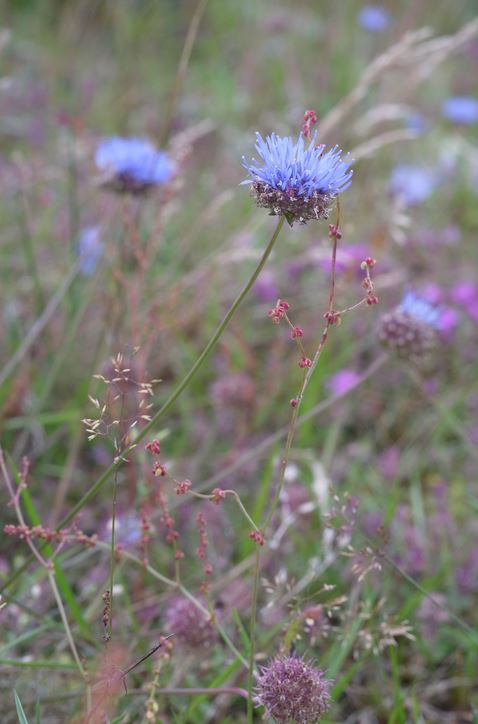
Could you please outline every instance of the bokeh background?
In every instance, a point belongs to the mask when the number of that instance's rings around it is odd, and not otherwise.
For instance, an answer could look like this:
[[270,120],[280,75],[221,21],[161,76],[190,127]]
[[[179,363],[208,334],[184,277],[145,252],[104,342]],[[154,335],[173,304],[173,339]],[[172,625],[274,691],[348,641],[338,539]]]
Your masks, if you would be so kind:
[[[118,353],[136,382],[154,382],[153,413],[188,371],[257,262],[276,224],[250,197],[240,158],[254,154],[254,132],[297,135],[307,108],[317,111],[319,140],[351,152],[355,160],[353,185],[342,197],[337,298],[342,309],[362,299],[360,262],[368,255],[378,260],[372,274],[380,305],[352,310],[331,333],[300,413],[312,413],[298,430],[262,576],[258,622],[258,659],[261,663],[290,646],[316,660],[334,681],[329,722],[477,722],[476,665],[476,598],[478,586],[477,466],[478,214],[478,9],[475,1],[389,0],[367,15],[361,2],[265,0],[43,2],[3,0],[0,42],[0,355],[1,441],[13,471],[29,458],[28,496],[22,496],[28,523],[54,527],[110,464],[115,454],[110,435],[88,440],[82,419],[96,417],[90,396],[106,402],[113,420],[116,403],[97,374],[113,380]],[[172,474],[206,493],[218,486],[237,490],[254,519],[263,517],[277,474],[283,432],[302,376],[287,328],[273,325],[266,314],[279,297],[287,300],[311,354],[321,335],[328,298],[331,253],[326,221],[284,228],[274,254],[209,361],[158,428],[163,458]],[[80,716],[82,690],[43,570],[31,564],[5,591],[0,650],[2,722],[17,721],[12,692],[15,687],[32,722],[36,705],[42,722],[65,722]],[[245,722],[244,701],[233,695],[207,698],[151,694],[148,685],[155,680],[158,687],[245,686],[245,672],[223,643],[195,636],[201,622],[193,621],[167,659],[149,660],[129,682],[129,695],[116,694],[111,721]],[[246,650],[253,547],[249,526],[231,500],[222,506],[174,495],[172,482],[163,487],[185,552],[182,580],[196,594],[204,578],[197,557],[199,511],[205,516],[212,573],[208,599],[238,649]],[[101,595],[107,585],[112,488],[108,485],[79,515],[78,527],[105,542],[105,547],[65,546],[60,557],[67,594],[66,607],[81,655],[92,663],[102,648]],[[122,558],[117,573],[115,636],[128,662],[141,657],[178,611],[170,590],[141,567]],[[146,137],[176,158],[179,171],[171,185],[143,199],[117,196],[101,187],[93,156],[99,139],[114,135]],[[118,541],[141,560],[145,515],[150,523],[149,564],[169,576],[175,568],[159,510],[148,505],[152,462],[142,445],[118,475]],[[441,316],[434,347],[424,365],[381,348],[383,316],[392,313],[408,289],[427,301]],[[4,585],[27,558],[27,547],[19,538],[2,535],[0,579]],[[120,382],[123,420],[138,417],[138,384]],[[2,524],[16,523],[3,489]]]

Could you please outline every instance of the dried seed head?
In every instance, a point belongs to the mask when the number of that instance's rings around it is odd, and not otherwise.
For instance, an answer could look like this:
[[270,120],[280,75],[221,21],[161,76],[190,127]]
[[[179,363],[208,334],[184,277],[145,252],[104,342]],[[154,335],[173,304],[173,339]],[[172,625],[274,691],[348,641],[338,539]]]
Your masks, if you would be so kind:
[[412,317],[398,308],[393,311],[382,316],[379,322],[378,336],[383,345],[396,353],[398,357],[419,365],[429,361],[430,356],[438,341],[437,332],[433,327]]
[[330,706],[330,687],[332,682],[324,678],[324,673],[310,662],[296,656],[288,656],[274,658],[267,666],[263,668],[257,678],[256,694],[255,698],[256,704],[265,706],[266,716],[270,717],[281,724],[292,722],[299,724],[311,724],[317,722]]

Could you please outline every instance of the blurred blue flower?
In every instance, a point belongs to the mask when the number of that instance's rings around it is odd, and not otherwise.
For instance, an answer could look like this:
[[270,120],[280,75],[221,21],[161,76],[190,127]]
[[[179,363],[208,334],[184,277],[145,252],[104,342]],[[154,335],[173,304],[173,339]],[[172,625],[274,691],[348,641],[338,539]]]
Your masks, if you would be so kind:
[[333,199],[350,186],[352,173],[348,156],[342,159],[340,149],[336,146],[324,153],[324,145],[316,146],[316,133],[306,147],[302,133],[296,142],[290,137],[282,138],[273,133],[264,140],[261,135],[257,133],[256,149],[262,160],[261,165],[254,158],[249,162],[243,156],[243,165],[251,178],[243,182],[252,184],[253,194],[258,205],[270,209],[272,215],[284,215],[291,224],[295,221],[303,223],[311,219],[320,219],[327,218]]
[[400,164],[395,167],[390,177],[389,186],[390,193],[401,201],[404,205],[409,206],[417,204],[427,199],[432,193],[436,187],[437,183],[435,175],[431,169],[426,167],[414,165]]
[[441,308],[434,305],[411,290],[407,290],[404,295],[398,309],[403,313],[407,315],[416,321],[427,325],[436,329],[440,329],[440,322]]
[[157,150],[153,144],[146,140],[137,138],[110,137],[104,139],[98,144],[95,155],[95,162],[99,170],[105,172],[105,185],[119,192],[141,193],[157,185],[161,185],[170,181],[174,172],[174,165],[168,154]]
[[[127,548],[133,547],[141,542],[141,521],[138,515],[134,511],[130,510],[117,514],[115,522],[115,536],[117,543]],[[105,526],[105,530],[103,535],[107,540],[111,535],[112,519],[108,519]]]
[[[444,291],[436,284],[430,283],[421,289],[420,297],[411,291],[406,292],[401,304],[400,308],[418,321],[422,321],[432,326],[440,332],[442,337],[447,338],[451,337],[460,320],[460,316],[456,309],[442,303],[444,296]],[[404,303],[410,306],[410,312],[403,308]],[[434,324],[429,320],[434,319]],[[411,298],[415,296],[415,301]],[[415,315],[411,314],[414,310]],[[428,304],[428,310],[425,308]]]
[[77,253],[80,260],[80,267],[81,273],[85,276],[91,276],[94,272],[99,261],[103,253],[103,244],[100,237],[100,228],[91,226],[83,229],[80,235],[77,246]]
[[416,132],[418,134],[424,133],[427,128],[427,122],[424,116],[417,112],[415,113],[410,113],[406,120],[406,124],[409,129]]
[[390,25],[392,20],[392,16],[385,8],[375,5],[365,5],[359,12],[357,17],[359,25],[364,29],[370,32],[377,33],[384,32]]
[[442,116],[453,123],[465,125],[472,124],[478,121],[478,100],[469,96],[455,96],[447,99],[442,106]]

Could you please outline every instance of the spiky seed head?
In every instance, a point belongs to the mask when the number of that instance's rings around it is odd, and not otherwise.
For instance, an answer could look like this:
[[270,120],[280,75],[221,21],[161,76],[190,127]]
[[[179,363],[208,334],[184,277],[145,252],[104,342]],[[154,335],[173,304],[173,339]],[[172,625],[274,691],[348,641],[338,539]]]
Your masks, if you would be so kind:
[[324,677],[324,672],[313,665],[313,663],[295,655],[275,657],[267,666],[262,668],[256,680],[255,700],[257,705],[263,705],[266,711],[266,716],[270,717],[280,724],[291,722],[298,724],[312,724],[318,722],[321,716],[330,708],[330,689],[332,682]]

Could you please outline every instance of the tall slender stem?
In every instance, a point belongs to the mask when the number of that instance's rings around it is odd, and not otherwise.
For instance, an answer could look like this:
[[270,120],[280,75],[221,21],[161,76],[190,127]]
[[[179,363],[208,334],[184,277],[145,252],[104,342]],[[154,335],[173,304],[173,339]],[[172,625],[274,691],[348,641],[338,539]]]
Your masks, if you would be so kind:
[[247,703],[247,720],[248,724],[252,724],[253,720],[253,698],[252,693],[254,677],[255,643],[258,591],[258,585],[260,569],[260,549],[258,546],[256,551],[253,575],[253,586],[251,608],[251,613],[249,637],[249,663],[247,685],[248,696]]
[[[328,307],[328,312],[326,316],[326,323],[311,365],[304,376],[299,393],[292,411],[284,450],[281,461],[278,480],[273,500],[261,530],[264,534],[269,526],[279,503],[280,497],[283,487],[292,444],[295,435],[300,407],[307,387],[321,355],[328,336],[328,330],[331,323],[331,314],[333,310],[335,294],[337,240],[338,234],[334,233],[331,238],[333,242],[331,264],[332,265]],[[252,696],[253,676],[253,664],[255,656],[255,637],[258,593],[258,582],[260,573],[261,553],[259,546],[256,551],[256,556],[253,577],[253,587],[251,607],[250,630],[250,640],[248,684],[248,724],[252,724],[253,718],[253,700]],[[337,233],[340,221],[340,207],[339,198],[337,196],[337,218],[335,227]]]
[[112,514],[111,525],[111,536],[110,559],[110,599],[107,635],[107,641],[111,640],[113,623],[113,594],[114,578],[115,556],[115,532],[116,516],[117,494],[117,470],[114,474],[113,485]]

